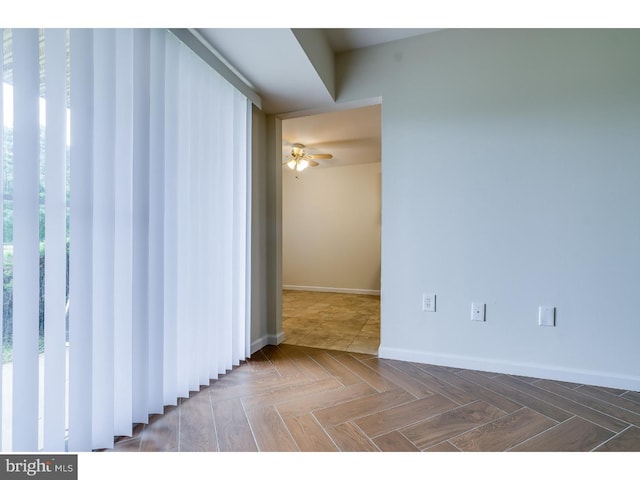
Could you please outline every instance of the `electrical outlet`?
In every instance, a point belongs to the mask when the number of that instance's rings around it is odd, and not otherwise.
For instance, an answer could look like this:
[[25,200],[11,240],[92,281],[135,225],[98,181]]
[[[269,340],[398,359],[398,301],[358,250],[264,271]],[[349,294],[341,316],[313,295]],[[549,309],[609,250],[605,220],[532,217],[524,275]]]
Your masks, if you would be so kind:
[[423,311],[430,312],[435,312],[436,310],[436,295],[432,293],[423,293],[423,306],[422,304]]
[[485,304],[479,303],[472,303],[471,312],[471,320],[474,321],[479,321],[484,322],[485,320]]
[[539,326],[555,326],[555,307],[551,306],[539,306]]

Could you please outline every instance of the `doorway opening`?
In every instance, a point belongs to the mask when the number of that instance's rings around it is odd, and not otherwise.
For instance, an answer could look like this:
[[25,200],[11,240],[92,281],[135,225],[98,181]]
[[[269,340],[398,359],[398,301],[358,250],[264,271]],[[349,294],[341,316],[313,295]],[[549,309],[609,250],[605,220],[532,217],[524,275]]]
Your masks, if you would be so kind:
[[[376,354],[380,341],[380,242],[381,220],[381,105],[376,105],[287,119],[282,121],[283,159],[282,176],[282,324],[284,343],[336,350]],[[309,164],[300,169],[299,157],[301,147]]]

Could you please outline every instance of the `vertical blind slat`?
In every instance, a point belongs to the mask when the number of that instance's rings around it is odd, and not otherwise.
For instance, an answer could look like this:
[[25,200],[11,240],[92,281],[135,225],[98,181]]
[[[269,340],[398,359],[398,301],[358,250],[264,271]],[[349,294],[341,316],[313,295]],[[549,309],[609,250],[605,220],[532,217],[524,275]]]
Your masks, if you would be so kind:
[[114,212],[115,194],[114,188],[116,173],[114,167],[115,154],[113,141],[115,130],[115,32],[111,29],[97,29],[94,35],[94,96],[95,106],[93,128],[93,154],[94,164],[92,184],[93,188],[93,281],[93,297],[92,308],[93,331],[92,348],[94,358],[92,376],[93,380],[92,410],[101,414],[93,416],[92,447],[111,448],[113,444],[114,404],[114,331],[113,327],[114,315],[114,263],[116,255],[114,244],[115,216]]
[[[3,58],[0,61],[0,211],[4,213],[4,134],[4,122],[5,124],[4,114],[4,40],[0,49]],[[2,357],[0,357],[0,451],[3,451],[9,447],[5,446],[3,439],[6,434],[3,432],[10,430],[3,425],[3,414],[5,407],[3,404],[4,392],[3,394],[4,374],[4,362]],[[4,337],[4,307],[3,312],[0,316],[0,345],[4,349],[5,340]],[[0,231],[0,245],[2,245],[2,258],[0,263],[4,272],[4,227]],[[4,38],[4,29],[0,29],[0,38]]]
[[235,90],[232,93],[234,100],[235,117],[236,119],[233,133],[236,155],[234,164],[237,165],[236,178],[237,187],[234,202],[238,207],[234,217],[237,226],[236,233],[237,237],[234,243],[235,253],[237,258],[235,270],[239,276],[235,287],[236,293],[238,314],[235,318],[239,321],[232,322],[237,333],[234,341],[233,364],[237,366],[244,357],[246,338],[245,329],[246,325],[247,305],[246,300],[248,287],[250,283],[247,276],[246,265],[251,265],[248,256],[247,241],[248,225],[250,225],[250,219],[247,208],[249,195],[247,187],[247,170],[248,152],[246,139],[247,135],[246,127],[248,118],[247,100]]
[[178,71],[175,67],[178,63],[178,44],[170,39],[165,32],[166,48],[165,71],[165,124],[164,129],[165,165],[166,171],[164,180],[165,184],[164,193],[165,218],[164,231],[164,254],[163,258],[164,274],[164,354],[163,358],[164,400],[164,405],[176,405],[178,396],[177,382],[178,374],[177,366],[178,350],[177,346],[178,326],[177,287],[178,263],[178,233],[176,227],[178,223],[177,203],[178,173]]
[[163,31],[151,31],[150,72],[150,101],[149,198],[149,322],[149,371],[148,384],[150,413],[163,413],[163,360],[162,356],[164,331],[163,261],[164,249],[164,144],[163,140],[164,130],[164,74],[165,56]]
[[179,49],[179,72],[178,103],[179,107],[178,118],[178,156],[179,166],[178,171],[177,206],[178,216],[176,228],[178,235],[178,246],[176,254],[178,263],[177,268],[177,280],[178,284],[177,299],[178,322],[177,333],[178,350],[177,359],[177,390],[179,396],[188,398],[189,390],[189,374],[190,360],[189,329],[188,320],[191,316],[189,299],[189,264],[190,230],[190,211],[188,198],[191,157],[188,139],[190,131],[190,106],[189,99],[190,79],[187,73],[189,71],[188,52],[183,49]]
[[46,29],[45,34],[45,63],[46,127],[45,228],[45,314],[44,429],[44,450],[52,452],[65,450],[66,410],[66,243],[67,239],[66,226],[66,150],[67,146],[66,69],[67,34],[64,29]]
[[70,192],[70,265],[69,352],[69,449],[73,451],[86,451],[92,449],[92,411],[91,407],[93,354],[92,349],[92,257],[93,199],[92,191],[93,179],[93,34],[91,30],[73,29],[70,34],[71,78],[70,106],[71,111]]
[[148,30],[136,29],[134,33],[133,120],[133,316],[133,379],[133,420],[137,423],[146,423],[148,418],[148,394],[147,390],[149,345],[148,344],[148,315],[149,287],[148,279],[149,259],[148,255],[149,249],[149,94],[148,90],[150,61],[150,35]]
[[133,357],[132,350],[132,255],[133,218],[132,214],[133,168],[133,35],[132,29],[118,29],[116,33],[116,94],[115,170],[117,174],[117,181],[115,185],[115,225],[114,234],[117,259],[114,265],[115,286],[114,295],[114,342],[117,347],[115,358],[115,389],[114,393],[115,413],[114,435],[130,436],[132,432],[133,415],[132,410],[132,391],[133,387],[132,370]]
[[[222,240],[221,247],[223,252],[229,252],[223,256],[221,269],[222,295],[221,301],[223,306],[222,319],[233,318],[233,259],[234,255],[233,240],[233,228],[234,224],[233,211],[233,201],[234,179],[233,175],[234,161],[222,161],[222,159],[233,159],[233,143],[231,138],[232,132],[231,127],[235,122],[232,98],[228,94],[229,90],[224,85],[220,85],[225,93],[222,97],[222,110],[219,112],[221,116],[219,127],[223,140],[219,151],[220,171],[220,178],[229,179],[225,182],[221,182],[221,188],[222,198],[219,213],[221,221],[227,228],[219,230],[218,234]],[[233,326],[232,322],[223,321],[219,328],[222,333],[223,342],[221,346],[222,355],[220,369],[220,374],[232,368],[233,335]]]
[[190,342],[194,351],[193,362],[194,369],[190,369],[190,390],[198,390],[199,386],[205,383],[203,364],[203,358],[206,346],[202,342],[203,337],[202,332],[204,320],[204,313],[202,307],[203,299],[207,292],[202,270],[203,246],[200,226],[202,221],[202,208],[200,190],[200,180],[203,173],[204,154],[200,139],[209,126],[202,124],[200,116],[202,106],[203,84],[203,74],[201,66],[192,60],[192,74],[191,101],[193,106],[191,113],[190,143],[192,148],[189,195],[190,193],[190,214],[191,218],[190,227],[193,252],[189,257],[191,271],[189,276],[191,300],[190,300],[192,319],[190,331],[191,335]]
[[14,29],[13,34],[14,116],[14,209],[13,302],[13,420],[12,429],[13,437],[12,448],[17,451],[32,451],[38,449],[39,356],[38,351],[39,325],[39,94],[38,31],[33,29]]
[[244,105],[245,116],[242,142],[243,140],[245,148],[242,160],[244,163],[244,181],[245,193],[244,197],[245,205],[245,226],[244,259],[245,281],[243,290],[245,299],[244,306],[244,316],[240,320],[242,324],[241,328],[244,330],[244,339],[243,346],[239,360],[243,360],[245,355],[251,350],[251,331],[250,326],[252,290],[252,283],[251,267],[253,263],[252,234],[252,227],[253,223],[252,212],[253,199],[252,186],[253,182],[252,173],[252,160],[251,149],[252,129],[251,125],[252,119],[252,103],[244,96],[240,95],[240,100]]

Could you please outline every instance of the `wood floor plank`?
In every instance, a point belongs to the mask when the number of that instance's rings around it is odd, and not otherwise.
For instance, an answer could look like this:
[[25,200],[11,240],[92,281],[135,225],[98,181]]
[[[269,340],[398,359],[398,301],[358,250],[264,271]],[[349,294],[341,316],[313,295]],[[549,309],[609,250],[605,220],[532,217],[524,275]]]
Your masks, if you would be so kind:
[[637,392],[629,391],[621,395],[623,396],[624,398],[635,402],[640,404],[640,392]]
[[302,350],[295,346],[289,345],[281,345],[279,347],[286,357],[290,359],[293,364],[306,376],[311,379],[325,379],[330,378],[330,374]]
[[365,397],[360,398],[315,411],[314,415],[323,426],[331,426],[357,419],[372,413],[415,400],[415,397],[400,389],[381,392]]
[[258,452],[257,446],[242,404],[240,398],[231,398],[213,402],[213,411],[220,452]]
[[273,390],[264,394],[259,394],[244,398],[243,403],[246,408],[257,406],[275,405],[314,395],[319,394],[328,390],[334,390],[343,386],[335,379],[328,378],[322,380],[299,383],[281,389]]
[[[375,389],[380,392],[388,391],[397,389],[398,385],[388,380],[383,376],[377,373],[360,360],[356,358],[355,354],[349,354],[349,355],[338,357],[337,359],[340,363]],[[365,360],[371,357],[360,357]]]
[[627,391],[626,390],[615,388],[608,387],[604,387],[600,386],[601,387],[594,387],[592,388],[597,388],[613,395],[617,395],[618,396],[623,394]]
[[519,390],[503,384],[495,380],[502,375],[497,375],[491,378],[474,371],[466,371],[457,374],[462,377],[483,386],[504,396],[512,399],[518,403],[530,408],[556,421],[561,422],[570,418],[572,414],[568,412],[528,394],[524,393]]
[[413,377],[389,365],[384,360],[374,357],[363,361],[363,363],[373,370],[413,395],[417,398],[422,398],[433,395],[435,393],[428,389],[424,384],[415,381]]
[[478,370],[465,370],[468,371],[473,372],[486,377],[489,378],[493,378],[499,375],[499,373],[486,371]]
[[247,417],[260,452],[292,452],[299,451],[297,445],[276,409],[272,406],[259,407],[246,410]]
[[362,432],[354,425],[350,423],[344,423],[326,429],[328,433],[338,447],[341,452],[375,452],[379,451],[376,445]]
[[[625,422],[636,426],[640,426],[640,414],[628,410],[617,406],[589,395],[581,391],[567,389],[553,381],[541,380],[537,385],[554,393],[591,408],[597,411],[613,417]],[[626,424],[623,428],[627,428]]]
[[474,398],[482,400],[508,413],[514,412],[522,408],[522,405],[510,399],[470,381],[466,380],[450,370],[442,367],[426,365],[422,368],[437,378],[454,386],[467,393]]
[[141,435],[140,451],[147,452],[151,452],[155,451],[162,452],[177,452],[179,448],[178,442],[179,422],[178,406],[168,406],[164,408],[164,414],[153,416]]
[[231,398],[241,398],[249,395],[262,394],[267,392],[280,390],[295,386],[303,385],[307,383],[306,377],[300,376],[287,376],[285,377],[279,376],[276,378],[260,378],[256,380],[249,379],[240,383],[236,383],[227,387],[221,385],[217,388],[211,389],[211,396],[214,401]]
[[460,452],[460,450],[458,449],[448,441],[445,441],[428,448],[423,451],[426,452],[432,452],[434,453],[439,452],[439,453],[446,452]]
[[273,366],[262,350],[259,350],[251,355],[251,357],[246,360],[246,364],[254,371],[274,370]]
[[621,396],[610,393],[600,388],[589,386],[583,386],[577,389],[578,392],[584,393],[600,400],[617,406],[640,415],[640,403],[637,403],[623,396]]
[[350,352],[350,356],[351,356],[359,360],[364,361],[368,360],[372,358],[375,358],[376,356],[375,354],[365,353],[359,352],[361,353],[355,352]]
[[516,446],[508,451],[523,452],[586,452],[590,451],[615,435],[612,432],[579,417],[572,417],[572,418]]
[[[583,386],[582,384],[563,381],[554,380],[555,383],[564,387],[568,389],[573,389],[571,390],[577,389]],[[536,379],[536,381],[532,382],[536,386],[540,380],[541,382],[541,379]]]
[[345,386],[332,390],[317,394],[310,398],[304,398],[281,403],[276,406],[282,418],[286,418],[292,416],[299,416],[317,410],[338,405],[345,402],[369,396],[378,393],[371,386],[365,383]]
[[556,422],[526,407],[493,421],[449,441],[461,451],[478,452],[499,452],[504,451],[557,424]]
[[239,385],[261,381],[261,382],[266,383],[283,379],[275,369],[254,370],[248,369],[250,370],[243,370],[236,372],[232,375],[226,374],[211,383],[216,386],[216,389],[227,388]]
[[628,429],[617,435],[599,447],[595,449],[595,451],[610,452],[640,452],[640,428],[634,427],[629,427]]
[[407,426],[421,421],[457,407],[456,403],[438,394],[428,397],[416,400],[363,417],[353,422],[364,432],[370,437],[375,437]]
[[219,450],[216,435],[211,402],[208,394],[205,390],[204,392],[195,393],[188,399],[181,399],[178,409],[180,419],[179,442],[179,451],[196,452],[213,452]]
[[321,350],[316,353],[309,352],[307,353],[321,366],[335,378],[339,380],[344,385],[350,385],[363,382],[362,380],[338,361],[334,357],[324,350]]
[[409,427],[399,430],[404,436],[421,450],[423,450],[443,441],[448,440],[461,434],[504,416],[506,413],[482,401],[477,401],[472,403],[444,413]]
[[[595,423],[616,433],[621,431],[628,427],[628,423],[617,419],[569,399],[539,387],[519,380],[511,376],[506,375],[502,375],[496,378],[497,381],[513,387],[558,407]],[[571,392],[568,388],[564,390]],[[559,386],[557,388],[565,388]]]
[[310,413],[302,416],[292,417],[284,419],[286,425],[293,438],[302,452],[331,452],[338,451],[338,448],[317,421]]
[[264,353],[273,366],[282,377],[293,376],[300,376],[302,373],[291,360],[288,356],[283,353],[281,349],[277,346],[268,345],[263,350]]
[[410,375],[423,384],[430,390],[449,398],[460,405],[468,404],[477,399],[462,390],[437,378],[411,363],[394,360],[389,360],[388,363],[392,366]]
[[393,431],[388,433],[372,439],[372,440],[381,451],[386,452],[417,452],[419,451],[416,446],[412,444],[409,440],[397,431]]

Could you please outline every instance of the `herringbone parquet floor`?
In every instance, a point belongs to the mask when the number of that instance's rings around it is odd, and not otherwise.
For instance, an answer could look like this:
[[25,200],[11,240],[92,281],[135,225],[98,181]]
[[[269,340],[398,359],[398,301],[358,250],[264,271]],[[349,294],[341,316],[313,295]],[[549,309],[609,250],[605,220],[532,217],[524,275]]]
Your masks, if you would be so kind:
[[640,393],[629,391],[381,359],[374,355],[313,348],[295,345],[266,346],[241,365],[160,415],[154,416],[147,425],[137,425],[133,438],[118,438],[113,451],[163,451],[292,452],[303,451],[330,452],[423,451],[427,452],[566,451],[640,451]]

